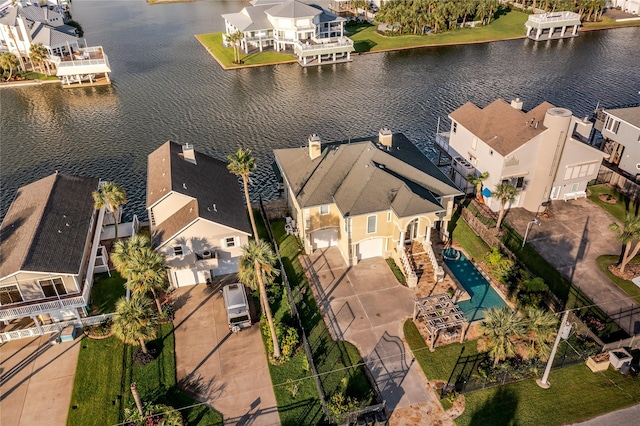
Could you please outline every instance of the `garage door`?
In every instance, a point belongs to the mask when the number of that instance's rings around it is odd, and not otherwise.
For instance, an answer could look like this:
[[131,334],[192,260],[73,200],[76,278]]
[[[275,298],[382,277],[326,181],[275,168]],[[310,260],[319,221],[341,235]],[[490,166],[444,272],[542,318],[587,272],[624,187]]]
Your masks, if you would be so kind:
[[383,255],[383,239],[371,239],[359,243],[357,252],[358,254],[358,260],[360,260]]
[[174,282],[177,287],[187,286],[196,284],[200,282],[198,272],[196,268],[191,269],[176,269],[172,270],[174,277],[175,281]]
[[338,241],[338,230],[334,228],[325,230],[317,231],[312,234],[313,244],[313,250],[324,248],[332,246],[336,246]]

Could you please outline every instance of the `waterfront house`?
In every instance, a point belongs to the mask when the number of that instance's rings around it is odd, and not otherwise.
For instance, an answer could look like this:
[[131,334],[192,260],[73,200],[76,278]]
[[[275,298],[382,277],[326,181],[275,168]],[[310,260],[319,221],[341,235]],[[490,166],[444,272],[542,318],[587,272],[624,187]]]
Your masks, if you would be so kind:
[[640,107],[628,107],[630,108],[607,109],[603,109],[601,114],[599,114],[600,119],[595,123],[596,128],[601,131],[604,141],[604,151],[610,155],[609,162],[616,166],[633,180],[637,181],[640,176]]
[[609,0],[612,6],[613,7],[620,8],[620,10],[633,14],[638,15],[640,14],[640,0]]
[[108,59],[101,46],[88,47],[77,36],[75,27],[65,24],[63,15],[46,7],[40,7],[27,3],[7,1],[0,6],[0,51],[8,51],[13,53],[23,61],[28,62],[32,44],[41,44],[48,52],[48,61],[56,67],[56,75],[66,83],[85,81],[93,82],[102,76],[108,83],[111,70]]
[[214,277],[238,272],[239,257],[242,253],[241,247],[247,243],[251,232],[243,197],[236,176],[228,172],[226,163],[194,150],[190,144],[181,145],[169,140],[148,156],[147,197],[147,207],[154,247],[167,258],[168,274],[173,287],[180,287],[204,282]]
[[[71,176],[58,172],[20,188],[5,217],[0,228],[0,318],[6,327],[11,322],[29,325],[41,335],[43,324],[71,319],[79,320],[85,316],[95,272],[107,272],[106,249],[99,244],[105,209],[95,210],[92,192],[98,189],[99,179]],[[26,337],[17,333],[13,338]]]
[[345,19],[315,5],[308,5],[296,0],[253,0],[251,6],[245,7],[240,12],[221,15],[225,21],[225,33],[222,40],[225,46],[230,46],[228,36],[239,31],[244,35],[239,46],[246,54],[252,49],[262,52],[266,48],[271,48],[278,52],[283,51],[295,54],[302,66],[351,61],[350,53],[353,49],[353,41],[344,35],[344,27]]
[[393,134],[388,128],[379,131],[379,137],[323,144],[317,135],[311,135],[305,147],[274,150],[275,160],[283,180],[285,196],[292,215],[292,222],[298,230],[307,253],[330,246],[338,246],[347,264],[353,265],[364,259],[377,256],[402,256],[406,244],[415,241],[430,243],[432,231],[437,229],[443,237],[447,235],[447,225],[451,217],[454,197],[462,194],[448,177],[444,174],[401,133]]
[[526,29],[526,36],[530,39],[537,41],[566,38],[574,37],[578,35],[578,30],[581,25],[580,14],[569,11],[558,11],[560,12],[542,13],[534,14],[530,15],[525,25]]
[[521,192],[510,206],[523,208],[537,213],[544,202],[557,199],[566,200],[586,197],[586,187],[588,182],[596,177],[604,154],[600,151],[587,144],[593,125],[590,121],[573,116],[570,110],[544,102],[529,111],[522,110],[523,102],[517,98],[509,104],[502,99],[497,99],[483,109],[469,102],[449,114],[451,125],[450,131],[436,134],[436,145],[447,160],[454,182],[466,192],[473,192],[475,187],[467,183],[468,174],[478,175],[487,171],[490,177],[484,182],[487,205],[494,211],[500,210],[500,202],[491,197],[491,191],[502,181],[510,181]]

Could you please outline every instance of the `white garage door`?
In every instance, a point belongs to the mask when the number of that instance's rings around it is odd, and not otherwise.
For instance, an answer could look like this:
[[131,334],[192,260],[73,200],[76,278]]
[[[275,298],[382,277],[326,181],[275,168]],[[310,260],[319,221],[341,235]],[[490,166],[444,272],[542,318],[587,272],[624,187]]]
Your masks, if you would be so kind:
[[360,260],[383,255],[383,239],[372,239],[358,243],[358,260]]
[[312,234],[313,244],[313,250],[324,248],[337,245],[338,239],[338,230],[334,228],[325,230],[317,231]]
[[174,282],[177,287],[187,286],[196,284],[200,282],[199,275],[197,269],[193,268],[194,269],[176,269],[172,270],[174,277]]

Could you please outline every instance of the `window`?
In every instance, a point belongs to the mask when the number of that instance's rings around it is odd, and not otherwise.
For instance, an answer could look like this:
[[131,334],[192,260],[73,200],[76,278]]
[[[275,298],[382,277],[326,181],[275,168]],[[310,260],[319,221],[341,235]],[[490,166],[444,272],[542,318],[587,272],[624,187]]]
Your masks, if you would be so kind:
[[8,286],[0,287],[0,305],[5,305],[9,304],[22,302],[23,300],[22,296],[17,285],[10,285]]
[[228,237],[224,239],[224,246],[227,248],[235,247],[236,245],[236,238],[234,237]]
[[478,149],[477,148],[477,141],[478,141],[476,137],[473,137],[471,147],[474,150]]
[[608,117],[605,124],[605,128],[615,134],[617,134],[619,127],[620,123],[621,122],[611,117]]
[[174,246],[173,249],[174,256],[182,256],[184,255],[184,251],[182,246],[180,245],[176,245],[178,246]]
[[387,215],[387,222],[391,222],[392,217],[391,212],[388,212]]
[[375,233],[376,231],[377,219],[378,218],[374,215],[367,217],[367,233]]
[[571,192],[575,192],[578,191],[579,187],[579,183],[573,183],[571,187]]
[[457,123],[455,122],[453,122],[453,127],[452,129],[453,133],[456,133],[457,129]]
[[61,278],[51,278],[53,279],[41,280],[40,279],[39,284],[45,297],[54,297],[67,294],[66,288],[64,286],[63,282]]
[[320,214],[323,215],[329,214],[329,205],[324,205],[320,206]]
[[522,189],[524,186],[524,176],[522,176],[516,178],[515,187],[519,189]]

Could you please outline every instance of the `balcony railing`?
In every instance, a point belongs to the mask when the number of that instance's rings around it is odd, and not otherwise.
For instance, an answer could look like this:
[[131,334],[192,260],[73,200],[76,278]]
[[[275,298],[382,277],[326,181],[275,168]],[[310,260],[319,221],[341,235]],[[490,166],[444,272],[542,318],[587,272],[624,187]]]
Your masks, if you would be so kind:
[[436,138],[435,140],[437,145],[442,148],[445,152],[449,153],[449,148],[450,134],[451,133],[447,132],[436,133]]
[[539,23],[547,23],[565,21],[580,19],[580,15],[574,12],[566,11],[558,12],[538,14],[530,15],[528,19],[529,21]]
[[56,333],[71,325],[76,326],[83,327],[100,324],[106,321],[112,317],[113,313],[83,318],[79,322],[77,319],[50,324],[41,325],[39,330],[37,327],[32,327],[0,333],[0,343],[4,343],[4,342],[46,334]]

